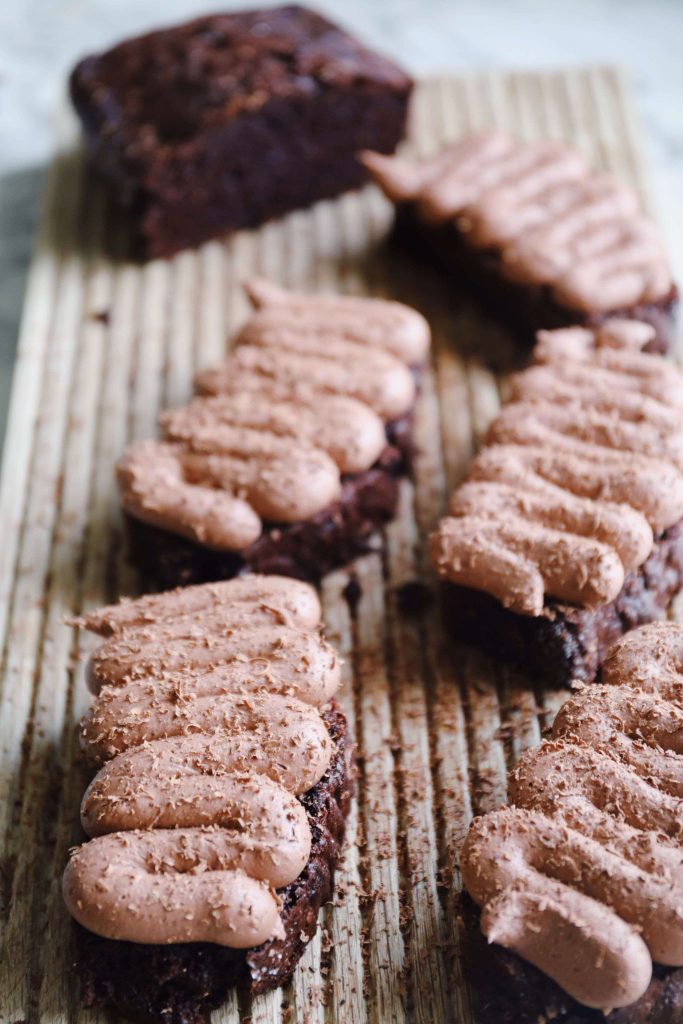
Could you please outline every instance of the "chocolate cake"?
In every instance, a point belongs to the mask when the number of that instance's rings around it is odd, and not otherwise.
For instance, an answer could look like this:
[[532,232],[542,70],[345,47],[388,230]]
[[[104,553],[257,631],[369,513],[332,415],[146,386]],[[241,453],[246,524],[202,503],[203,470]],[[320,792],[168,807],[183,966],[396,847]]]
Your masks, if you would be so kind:
[[161,416],[162,440],[135,442],[119,463],[118,476],[123,506],[128,518],[132,555],[148,587],[163,587],[229,577],[244,571],[274,572],[314,580],[366,550],[370,534],[394,516],[398,495],[398,478],[410,468],[411,420],[419,370],[429,351],[429,327],[419,313],[397,303],[362,298],[296,295],[262,282],[252,282],[248,289],[257,309],[236,337],[235,349],[223,365],[200,372],[196,382],[197,397],[185,406]]
[[683,583],[683,373],[660,358],[641,351],[653,337],[652,327],[632,321],[609,321],[595,332],[579,327],[540,333],[532,367],[511,379],[511,398],[491,425],[483,447],[451,499],[449,512],[431,539],[432,564],[443,581],[443,610],[452,633],[557,685],[593,680],[609,646],[628,629],[664,616],[671,599]]
[[103,54],[87,57],[74,68],[70,84],[72,101],[81,120],[95,165],[111,183],[113,200],[130,210],[140,246],[146,256],[165,256],[225,232],[256,225],[288,211],[359,186],[367,175],[356,154],[365,147],[390,154],[404,134],[411,79],[393,63],[369,50],[323,16],[298,5],[211,15],[125,41]]
[[649,323],[655,329],[649,346],[652,351],[665,352],[674,341],[677,298],[662,240],[654,226],[642,213],[636,194],[609,176],[595,172],[575,149],[558,142],[523,143],[498,130],[467,136],[419,165],[369,152],[363,159],[378,184],[397,206],[396,235],[437,262],[457,288],[464,284],[483,303],[485,310],[500,319],[526,347],[532,345],[536,330],[578,325],[596,329],[609,317],[626,317]]
[[464,893],[458,909],[463,926],[462,955],[473,998],[473,1024],[605,1024],[672,1024],[683,1017],[683,970],[654,965],[651,982],[643,996],[630,1006],[605,1012],[583,1006],[571,997],[542,972],[500,946],[488,943],[481,932],[479,912],[472,900]]
[[492,596],[466,587],[444,584],[442,598],[447,630],[455,637],[481,647],[498,658],[515,664],[532,677],[551,681],[560,686],[570,686],[574,680],[590,681],[595,678],[609,648],[625,632],[653,620],[663,618],[671,601],[683,584],[683,527],[680,522],[657,538],[651,553],[639,570],[628,574],[617,597],[600,608],[592,610],[548,600],[539,617],[514,615]]
[[583,688],[559,710],[551,739],[527,751],[508,779],[511,807],[475,819],[461,855],[464,887],[482,908],[479,931],[475,907],[466,896],[462,902],[465,962],[475,999],[475,1024],[598,1024],[669,1024],[683,1016],[683,887],[680,800],[683,790],[683,631],[671,624],[653,623],[631,633],[616,645],[603,667],[602,686]]
[[353,790],[352,747],[344,718],[333,703],[323,715],[337,749],[327,774],[301,800],[308,814],[313,838],[310,858],[300,877],[281,892],[285,937],[246,951],[205,943],[160,945],[142,945],[105,939],[77,926],[83,1004],[89,1007],[107,1006],[136,1018],[162,1019],[170,1024],[202,1024],[208,1010],[221,1004],[230,988],[237,986],[256,996],[288,982],[307,944],[316,932],[319,909],[332,898],[334,873],[343,843],[345,823]]
[[136,1018],[164,1019],[174,1024],[199,1024],[234,984],[256,995],[287,983],[316,928],[319,908],[330,899],[352,792],[353,749],[343,714],[331,697],[339,683],[339,658],[319,636],[320,607],[314,591],[305,584],[276,577],[247,576],[237,580],[147,597],[95,612],[80,624],[109,637],[92,657],[87,680],[98,697],[80,725],[83,754],[100,769],[84,795],[80,817],[90,840],[74,851],[64,876],[65,901],[78,923],[79,969],[85,1006],[107,1006]]

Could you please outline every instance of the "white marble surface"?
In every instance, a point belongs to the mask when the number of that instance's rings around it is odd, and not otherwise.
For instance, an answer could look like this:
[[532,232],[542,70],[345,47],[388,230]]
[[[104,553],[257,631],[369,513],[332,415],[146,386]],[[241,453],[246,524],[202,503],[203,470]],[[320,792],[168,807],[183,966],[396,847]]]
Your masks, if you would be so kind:
[[[318,6],[416,72],[503,67],[538,67],[595,62],[622,63],[630,73],[640,113],[646,128],[651,162],[664,223],[679,271],[683,264],[683,0],[315,0]],[[3,427],[27,265],[29,260],[43,171],[51,151],[53,113],[62,93],[66,73],[79,56],[149,27],[216,9],[249,6],[249,0],[117,0],[5,0],[0,6],[0,305],[0,432]]]

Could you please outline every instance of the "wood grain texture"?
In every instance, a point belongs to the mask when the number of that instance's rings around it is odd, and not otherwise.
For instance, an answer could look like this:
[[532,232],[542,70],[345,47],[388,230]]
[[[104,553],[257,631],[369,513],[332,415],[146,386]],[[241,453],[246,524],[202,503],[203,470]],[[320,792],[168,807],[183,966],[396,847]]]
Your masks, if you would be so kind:
[[[0,958],[0,1021],[95,1024],[100,1015],[80,1010],[70,923],[61,903],[60,878],[70,844],[79,840],[78,806],[85,778],[77,757],[75,722],[88,703],[80,666],[93,642],[63,624],[64,617],[136,590],[135,572],[126,564],[112,469],[128,440],[153,434],[159,409],[188,398],[193,371],[217,360],[248,309],[239,281],[255,272],[304,290],[393,296],[418,306],[431,320],[435,346],[416,412],[418,451],[415,481],[403,483],[399,515],[367,556],[324,581],[322,593],[327,629],[345,659],[342,699],[359,746],[358,799],[349,822],[349,840],[335,901],[321,913],[321,928],[288,988],[252,1002],[234,994],[213,1016],[214,1024],[325,1024],[454,1023],[471,1021],[466,980],[462,975],[455,898],[460,888],[457,854],[472,815],[506,800],[505,771],[540,736],[564,695],[535,693],[525,679],[471,651],[452,649],[440,630],[424,543],[499,405],[504,382],[487,368],[478,350],[504,351],[508,339],[433,272],[384,245],[391,209],[372,187],[177,257],[140,266],[110,255],[125,250],[125,227],[87,175],[71,120],[63,116],[29,281],[7,437],[0,507],[0,625],[3,665],[0,698],[0,843],[3,952]],[[409,147],[426,154],[468,128],[496,124],[529,138],[549,136],[574,140],[594,161],[635,185],[650,205],[639,135],[622,75],[612,69],[431,79],[416,90]]]

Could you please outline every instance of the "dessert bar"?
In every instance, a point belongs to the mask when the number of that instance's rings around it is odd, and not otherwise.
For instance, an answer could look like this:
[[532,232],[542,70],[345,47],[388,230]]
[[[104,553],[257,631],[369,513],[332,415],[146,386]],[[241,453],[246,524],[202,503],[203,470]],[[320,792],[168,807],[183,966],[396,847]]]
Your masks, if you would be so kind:
[[397,207],[397,233],[435,258],[458,288],[464,283],[525,345],[532,345],[537,329],[576,325],[598,327],[607,317],[629,317],[650,323],[655,328],[649,347],[663,353],[674,342],[676,293],[662,239],[654,224],[642,214],[636,193],[611,177],[593,170],[575,148],[560,142],[521,142],[500,131],[489,131],[464,137],[436,156],[417,164],[375,153],[365,154],[364,161],[378,184]]
[[343,715],[333,698],[340,681],[339,656],[320,636],[320,607],[314,590],[303,582],[275,577],[249,576],[125,602],[86,616],[79,624],[106,637],[89,662],[88,683],[96,698],[79,726],[83,753],[97,771],[82,800],[81,821],[89,840],[73,850],[62,881],[65,901],[78,926],[83,999],[88,1006],[110,1006],[123,1014],[180,1024],[199,1024],[235,984],[257,995],[287,982],[316,928],[319,908],[330,899],[352,790],[352,747]]
[[71,73],[71,95],[96,167],[111,182],[113,200],[129,209],[142,251],[149,256],[164,256],[228,231],[256,225],[288,211],[361,185],[367,175],[356,154],[365,147],[390,154],[403,136],[412,81],[398,66],[370,51],[329,20],[302,6],[285,7],[211,15],[125,41],[102,54],[84,58]]
[[605,1020],[611,1024],[662,1024],[683,1018],[683,846],[680,805],[683,788],[683,630],[669,624],[653,623],[633,632],[618,643],[604,664],[601,686],[584,687],[560,708],[550,739],[527,751],[509,777],[510,807],[475,818],[461,854],[464,887],[481,909],[481,929],[492,947],[475,942],[468,958],[478,1006],[476,1024],[537,1024],[587,1024]]
[[540,332],[532,366],[511,379],[511,397],[493,423],[464,483],[454,491],[448,512],[430,541],[433,566],[447,584],[443,593],[444,610],[454,634],[557,684],[593,680],[608,648],[627,630],[662,616],[683,582],[683,372],[659,357],[642,351],[654,334],[651,326],[631,321],[610,321],[594,331],[579,327]]
[[398,477],[407,471],[410,459],[411,416],[417,388],[416,372],[429,353],[429,327],[417,312],[397,303],[363,298],[295,295],[259,280],[248,287],[257,309],[238,334],[233,352],[222,365],[199,373],[195,400],[161,416],[162,439],[134,442],[117,466],[123,507],[128,516],[132,558],[149,586],[165,587],[229,577],[247,569],[316,579],[367,549],[368,536],[394,515],[398,494]]

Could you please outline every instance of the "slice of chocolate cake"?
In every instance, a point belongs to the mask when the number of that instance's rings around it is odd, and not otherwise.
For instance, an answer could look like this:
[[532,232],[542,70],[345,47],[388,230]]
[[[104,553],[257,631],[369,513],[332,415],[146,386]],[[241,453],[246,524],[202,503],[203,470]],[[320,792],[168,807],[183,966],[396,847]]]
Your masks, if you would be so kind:
[[82,799],[81,822],[90,840],[73,851],[62,883],[66,904],[79,925],[80,969],[84,1004],[108,1006],[128,1015],[179,1024],[199,1024],[234,984],[259,994],[287,982],[317,926],[318,909],[330,899],[352,791],[353,752],[344,717],[332,698],[340,679],[337,653],[320,637],[320,608],[314,590],[302,582],[266,576],[248,576],[238,580],[186,589],[121,604],[86,616],[80,624],[108,637],[90,661],[88,679],[96,698],[80,726],[83,754],[99,769]]
[[107,52],[81,60],[71,75],[71,95],[96,166],[111,181],[114,201],[130,209],[140,245],[147,256],[164,256],[225,232],[256,225],[288,211],[359,186],[367,175],[356,154],[365,146],[390,154],[403,136],[412,81],[397,65],[369,50],[318,13],[296,5],[268,9],[214,14],[124,41]]
[[670,601],[683,583],[683,372],[657,356],[641,351],[653,338],[653,327],[631,321],[610,321],[595,331],[578,327],[540,333],[532,367],[512,378],[510,399],[492,425],[464,483],[453,493],[448,514],[431,539],[432,564],[444,582],[444,608],[455,635],[516,663],[526,671],[560,686],[593,679],[609,647],[628,629],[663,616]]
[[491,946],[476,935],[473,909],[465,905],[466,957],[476,1000],[475,1024],[598,1024],[670,1024],[683,1018],[683,840],[681,813],[683,781],[683,631],[671,624],[646,625],[618,643],[606,661],[601,685],[584,688],[561,707],[550,740],[527,751],[509,777],[510,807],[475,819],[462,852],[463,885],[481,909],[480,927]]
[[134,443],[117,466],[123,506],[129,520],[132,557],[149,587],[164,587],[230,577],[247,569],[316,579],[366,550],[369,534],[394,516],[398,493],[398,477],[408,469],[411,451],[411,418],[417,388],[416,372],[429,353],[429,327],[419,313],[398,303],[372,299],[291,294],[264,282],[253,282],[248,289],[257,309],[238,335],[233,352],[221,366],[201,372],[197,380],[198,395],[190,404],[161,416],[162,439]]
[[525,345],[532,345],[536,330],[579,324],[594,328],[610,317],[627,317],[650,323],[654,330],[649,347],[663,353],[674,341],[676,293],[662,239],[653,223],[642,214],[636,193],[609,176],[592,170],[578,151],[561,142],[521,142],[498,130],[465,137],[439,154],[418,164],[369,152],[363,158],[377,183],[397,206],[397,233],[435,258],[458,288],[464,283]]

